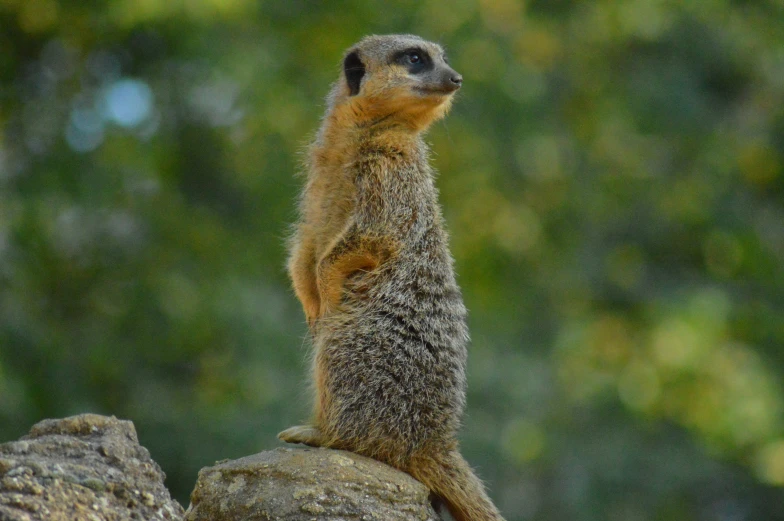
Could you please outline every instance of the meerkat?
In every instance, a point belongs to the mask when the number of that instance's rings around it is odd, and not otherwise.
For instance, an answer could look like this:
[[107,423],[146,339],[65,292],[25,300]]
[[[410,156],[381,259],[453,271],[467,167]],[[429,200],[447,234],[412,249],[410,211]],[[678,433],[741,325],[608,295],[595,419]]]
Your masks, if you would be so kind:
[[309,324],[314,350],[315,414],[311,425],[291,427],[278,435],[286,442],[348,450],[377,459],[410,474],[440,498],[457,521],[504,521],[479,480],[459,452],[457,434],[465,404],[467,327],[466,312],[453,269],[453,264],[423,132],[448,112],[455,92],[461,87],[463,77],[450,67],[442,47],[412,35],[367,36],[345,53],[341,74],[327,98],[328,108],[307,159],[307,181],[299,203],[300,219],[290,244],[289,273]]

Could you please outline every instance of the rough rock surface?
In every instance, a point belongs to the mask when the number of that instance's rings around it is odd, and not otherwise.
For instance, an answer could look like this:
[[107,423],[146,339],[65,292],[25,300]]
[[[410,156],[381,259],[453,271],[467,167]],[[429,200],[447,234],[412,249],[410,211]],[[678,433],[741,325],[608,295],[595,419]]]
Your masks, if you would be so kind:
[[327,520],[436,521],[440,519],[431,506],[428,489],[408,475],[376,461],[348,452],[323,449],[298,448],[294,449],[280,448],[202,469],[191,497],[191,505],[185,515],[185,521],[269,521],[273,520],[302,521]]
[[132,422],[104,416],[86,414],[58,420],[45,420],[33,426],[29,434],[20,440],[0,445],[0,521],[58,521],[181,520],[183,508],[171,498],[163,483],[164,475],[158,465],[151,459],[148,451],[140,445]]

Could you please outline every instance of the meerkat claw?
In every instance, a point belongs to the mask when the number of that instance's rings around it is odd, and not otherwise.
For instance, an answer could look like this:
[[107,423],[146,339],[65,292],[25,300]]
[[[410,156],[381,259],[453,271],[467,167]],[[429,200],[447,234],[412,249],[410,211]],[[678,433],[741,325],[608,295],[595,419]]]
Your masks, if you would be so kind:
[[291,427],[279,433],[277,437],[281,440],[288,443],[296,444],[298,443],[316,447],[324,446],[324,437],[320,430],[313,426],[305,425]]

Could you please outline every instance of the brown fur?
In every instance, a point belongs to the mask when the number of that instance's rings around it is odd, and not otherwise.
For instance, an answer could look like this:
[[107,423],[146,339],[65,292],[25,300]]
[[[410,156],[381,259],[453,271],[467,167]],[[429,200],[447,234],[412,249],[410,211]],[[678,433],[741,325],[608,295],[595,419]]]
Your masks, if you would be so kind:
[[[307,180],[300,203],[301,217],[292,240],[289,272],[310,326],[315,350],[313,364],[316,391],[314,424],[290,428],[279,435],[284,441],[351,450],[368,455],[411,474],[440,496],[457,521],[503,521],[480,482],[458,451],[457,433],[465,402],[466,312],[455,278],[423,133],[431,123],[445,116],[461,79],[446,63],[440,46],[410,35],[368,36],[347,52],[344,70],[328,98],[328,109],[310,153]],[[414,72],[394,59],[400,51],[417,47],[429,55],[433,63],[429,73]],[[353,95],[346,69],[354,56],[365,66],[358,91]]]

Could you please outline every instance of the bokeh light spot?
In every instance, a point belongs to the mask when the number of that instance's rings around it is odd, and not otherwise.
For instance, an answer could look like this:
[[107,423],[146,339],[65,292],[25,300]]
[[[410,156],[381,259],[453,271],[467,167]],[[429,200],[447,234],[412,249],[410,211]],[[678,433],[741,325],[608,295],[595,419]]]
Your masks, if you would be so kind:
[[776,179],[781,172],[782,168],[782,161],[777,151],[769,146],[757,143],[753,143],[742,147],[738,154],[738,165],[743,176],[751,183],[759,185],[767,185]]
[[131,79],[123,79],[113,84],[106,93],[105,98],[106,118],[123,127],[135,127],[144,121],[150,116],[153,106],[153,95],[151,89],[145,82]]
[[658,376],[656,370],[649,363],[637,362],[633,362],[622,372],[618,384],[619,395],[622,401],[632,409],[645,411],[651,408],[660,397],[660,385]]
[[758,452],[755,470],[760,479],[772,485],[780,486],[784,486],[784,440],[779,439],[766,445]]
[[49,29],[57,22],[59,13],[58,3],[53,0],[27,0],[22,3],[21,8],[18,14],[21,27],[28,33],[40,33]]
[[512,253],[523,253],[536,246],[541,234],[541,227],[539,219],[535,212],[524,205],[520,204],[515,206],[511,205],[504,205],[495,216],[493,224],[493,231],[500,246]]
[[545,443],[545,436],[541,428],[535,424],[527,420],[518,418],[509,423],[504,430],[502,436],[504,450],[515,460],[520,463],[524,463],[535,459],[541,455],[544,449]]
[[104,133],[101,126],[93,131],[86,130],[72,122],[66,127],[65,136],[66,141],[72,150],[82,153],[93,151],[100,146],[104,139]]
[[665,366],[680,368],[686,368],[693,367],[700,359],[706,346],[702,343],[699,332],[688,323],[680,319],[671,319],[660,325],[653,334],[653,353],[658,362]]

